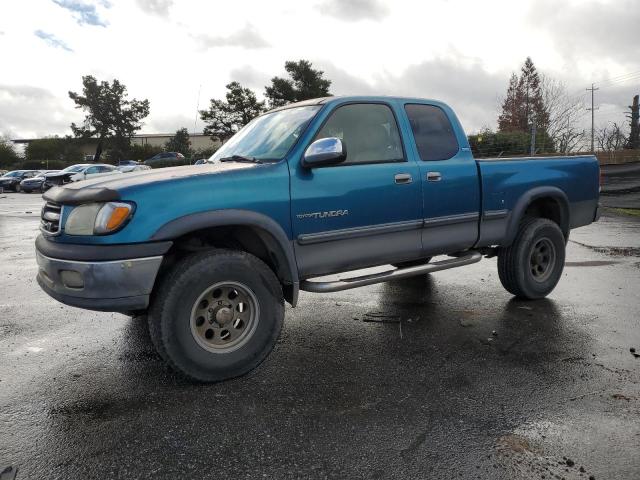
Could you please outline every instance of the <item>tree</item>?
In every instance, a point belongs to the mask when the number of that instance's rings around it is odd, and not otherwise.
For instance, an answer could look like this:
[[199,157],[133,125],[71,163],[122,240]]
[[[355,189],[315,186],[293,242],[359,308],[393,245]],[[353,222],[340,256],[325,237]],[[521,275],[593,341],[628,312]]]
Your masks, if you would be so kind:
[[629,137],[625,148],[634,149],[640,148],[640,104],[639,106],[640,98],[639,94],[633,97],[633,104],[629,106],[630,110],[630,114],[628,114],[630,131],[629,129]]
[[502,111],[498,120],[498,131],[529,131],[534,120],[538,130],[545,130],[548,126],[549,114],[544,101],[541,79],[531,58],[528,56],[522,67],[520,77],[512,73],[507,94],[502,106]]
[[69,136],[62,138],[55,136],[30,141],[25,150],[25,157],[27,161],[32,162],[54,161],[58,164],[77,163],[82,160],[82,151],[77,140]]
[[134,144],[130,146],[127,154],[128,158],[139,161],[143,161],[148,159],[159,153],[163,152],[165,150],[161,147],[148,144],[141,145],[139,144]]
[[584,106],[582,100],[577,96],[572,96],[568,94],[564,84],[549,77],[542,76],[541,87],[542,88],[544,104],[549,116],[547,128],[547,132],[557,152],[564,154],[575,151],[582,146],[586,133],[584,129],[579,127],[579,122],[584,113]]
[[127,99],[126,87],[115,78],[112,83],[105,81],[98,82],[93,76],[82,76],[83,88],[82,94],[69,91],[69,96],[75,103],[77,108],[82,109],[86,114],[83,125],[79,126],[74,123],[70,125],[75,136],[79,138],[97,137],[98,141],[94,161],[99,161],[103,149],[106,145],[111,149],[113,157],[120,158],[129,150],[131,136],[143,126],[141,122],[149,113],[149,100]]
[[[531,137],[529,133],[520,131],[494,132],[486,128],[477,134],[469,135],[468,139],[474,156],[478,158],[528,155],[531,147]],[[545,131],[540,131],[536,136],[535,152],[540,152],[544,150],[545,146],[552,143]]]
[[595,139],[599,150],[608,152],[623,149],[627,139],[627,135],[623,127],[614,122],[597,128],[595,134]]
[[181,153],[186,156],[190,156],[191,150],[191,144],[190,139],[187,128],[183,128],[178,130],[177,130],[175,135],[168,140],[165,144],[165,150],[171,152],[177,152]]
[[5,167],[10,167],[14,164],[20,160],[20,158],[15,150],[11,141],[7,138],[0,136],[0,166]]
[[282,106],[290,103],[314,98],[330,96],[329,89],[331,85],[331,80],[323,78],[324,72],[313,68],[311,62],[304,60],[290,61],[285,62],[285,69],[290,78],[273,77],[270,86],[265,87],[265,95],[271,108]]
[[254,92],[247,88],[243,88],[239,83],[234,81],[227,85],[226,101],[223,100],[211,99],[209,109],[200,111],[200,117],[205,123],[204,133],[210,135],[213,140],[218,139],[223,142],[235,134],[241,128],[265,110],[264,102],[258,101]]

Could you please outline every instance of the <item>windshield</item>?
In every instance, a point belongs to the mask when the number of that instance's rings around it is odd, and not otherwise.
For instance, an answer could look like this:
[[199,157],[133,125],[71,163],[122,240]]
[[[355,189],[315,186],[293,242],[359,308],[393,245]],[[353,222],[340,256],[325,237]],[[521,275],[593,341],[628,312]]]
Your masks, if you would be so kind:
[[208,161],[213,162],[225,157],[238,156],[251,157],[265,161],[274,161],[281,160],[297,140],[309,122],[321,107],[317,105],[291,108],[263,115],[253,120],[226,142]]
[[73,173],[82,171],[87,166],[79,165],[72,165],[74,166],[70,166],[62,170],[60,173]]
[[4,177],[18,177],[21,175],[22,171],[12,171],[5,174],[4,173]]

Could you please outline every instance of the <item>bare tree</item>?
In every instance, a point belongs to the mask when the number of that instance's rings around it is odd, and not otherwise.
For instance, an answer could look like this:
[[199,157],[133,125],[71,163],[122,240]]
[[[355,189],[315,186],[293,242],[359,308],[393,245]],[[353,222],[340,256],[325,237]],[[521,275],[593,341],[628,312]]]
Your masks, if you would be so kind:
[[623,149],[624,148],[628,135],[623,127],[612,121],[612,123],[596,128],[595,136],[596,144],[599,150],[609,152]]
[[586,133],[584,129],[579,127],[579,123],[585,112],[583,103],[580,96],[572,96],[568,93],[565,85],[561,82],[546,76],[542,76],[542,91],[544,104],[549,114],[549,122],[547,128],[547,133],[552,140],[557,151],[564,154],[575,151],[581,147]]

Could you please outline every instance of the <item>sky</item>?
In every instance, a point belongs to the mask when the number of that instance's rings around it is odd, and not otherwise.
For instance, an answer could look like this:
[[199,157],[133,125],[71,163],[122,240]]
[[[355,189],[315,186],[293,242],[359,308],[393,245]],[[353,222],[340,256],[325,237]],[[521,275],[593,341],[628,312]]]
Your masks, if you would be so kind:
[[[226,84],[234,80],[254,90],[260,99],[271,77],[284,74],[285,60],[308,59],[332,81],[331,92],[336,95],[377,94],[434,98],[451,104],[468,133],[496,126],[500,102],[512,71],[518,71],[527,56],[531,56],[540,72],[565,84],[569,93],[589,104],[588,86],[596,83],[596,125],[627,122],[624,113],[634,94],[640,93],[640,0],[433,0],[422,2],[407,0],[272,0],[268,1],[162,0],[25,0],[0,2],[0,134],[14,139],[70,134],[69,123],[81,121],[83,116],[68,97],[68,91],[82,91],[81,76],[90,74],[103,81],[116,78],[126,85],[130,98],[149,99],[151,108],[141,133],[169,133],[185,126],[191,132],[204,128],[196,113],[207,106],[210,98],[223,98]],[[588,128],[591,114],[586,111],[581,121]]]

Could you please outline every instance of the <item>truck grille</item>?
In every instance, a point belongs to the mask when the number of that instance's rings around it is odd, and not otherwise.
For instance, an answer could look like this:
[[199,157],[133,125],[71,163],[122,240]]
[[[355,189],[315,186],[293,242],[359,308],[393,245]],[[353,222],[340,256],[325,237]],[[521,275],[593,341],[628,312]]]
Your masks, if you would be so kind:
[[41,217],[40,230],[47,235],[56,235],[60,233],[60,224],[62,213],[62,207],[60,204],[53,202],[46,202],[41,212]]

